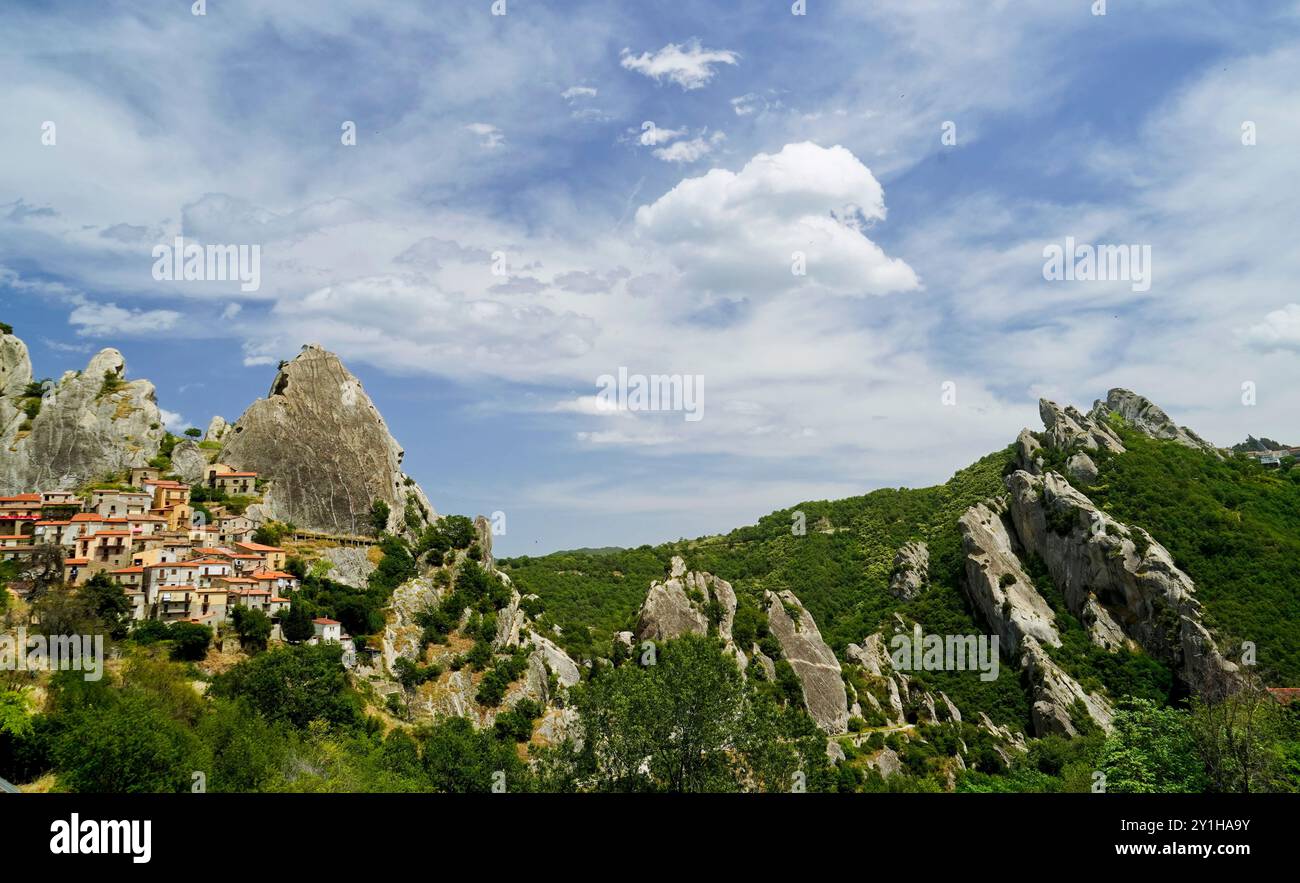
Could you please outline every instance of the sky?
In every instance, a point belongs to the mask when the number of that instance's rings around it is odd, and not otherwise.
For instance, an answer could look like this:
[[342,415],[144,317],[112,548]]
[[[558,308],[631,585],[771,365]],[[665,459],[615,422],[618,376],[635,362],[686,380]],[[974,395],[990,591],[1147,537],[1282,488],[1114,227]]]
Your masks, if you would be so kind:
[[[1136,0],[840,0],[343,2],[9,2],[0,10],[0,314],[30,346],[37,376],[58,376],[110,345],[125,354],[129,376],[151,379],[173,430],[236,417],[271,385],[277,363],[313,342],[339,353],[384,414],[412,473],[441,513],[505,513],[499,555],[654,542],[725,532],[800,501],[841,498],[881,487],[931,485],[1039,424],[1039,396],[1087,407],[1114,385],[1139,391],[1209,440],[1227,446],[1253,433],[1300,445],[1300,201],[1300,2]],[[159,278],[155,249],[181,237],[197,246],[258,246],[258,282]],[[601,398],[618,371],[694,380],[698,408],[645,410]],[[1133,267],[1101,279],[1048,279],[1045,256],[1067,243],[1132,247]]]

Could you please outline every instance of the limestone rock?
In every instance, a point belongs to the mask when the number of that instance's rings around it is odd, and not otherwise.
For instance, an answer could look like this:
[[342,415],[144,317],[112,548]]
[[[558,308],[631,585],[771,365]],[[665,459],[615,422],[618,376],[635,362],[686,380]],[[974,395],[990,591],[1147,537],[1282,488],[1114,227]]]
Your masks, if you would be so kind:
[[1082,414],[1072,406],[1062,407],[1046,399],[1040,399],[1039,407],[1040,415],[1045,427],[1044,442],[1050,446],[1062,451],[1067,451],[1076,446],[1091,450],[1103,449],[1122,454],[1126,450],[1118,436],[1101,420]]
[[506,607],[499,610],[497,614],[497,629],[493,644],[493,648],[497,650],[518,646],[521,642],[522,634],[527,618],[521,607],[522,599],[518,592],[512,589],[510,602]]
[[388,608],[382,642],[384,663],[387,670],[392,673],[398,656],[416,661],[423,645],[421,641],[423,630],[416,622],[417,615],[441,600],[442,592],[432,580],[426,577],[419,577],[403,584],[394,591]]
[[1031,714],[1036,734],[1040,737],[1051,734],[1077,736],[1082,723],[1075,715],[1085,712],[1097,727],[1108,733],[1113,729],[1114,710],[1103,697],[1088,693],[1056,664],[1033,636],[1026,636],[1021,649],[1021,666],[1027,673],[1033,692]]
[[903,772],[904,766],[901,758],[896,752],[889,748],[885,748],[865,762],[868,767],[876,770],[885,780]]
[[1072,455],[1066,462],[1066,470],[1072,479],[1086,485],[1094,483],[1097,479],[1099,472],[1096,463],[1085,453],[1081,451]]
[[1180,427],[1160,408],[1145,397],[1123,388],[1110,389],[1104,403],[1099,400],[1095,402],[1090,415],[1099,420],[1112,413],[1117,414],[1124,419],[1129,426],[1152,438],[1171,440],[1189,447],[1201,449],[1220,457],[1217,448],[1185,427]]
[[205,433],[204,439],[208,441],[222,441],[229,428],[229,426],[222,416],[213,416]]
[[904,544],[895,555],[889,587],[890,594],[903,600],[910,600],[920,594],[929,579],[929,554],[927,545],[923,542],[913,541]]
[[477,539],[481,554],[481,564],[490,571],[494,568],[492,522],[484,516],[480,515],[475,517],[474,522]]
[[580,679],[580,673],[576,664],[565,652],[548,639],[534,632],[530,632],[529,639],[547,668],[556,675],[559,684],[566,688],[578,683]]
[[92,358],[84,372],[67,372],[42,395],[40,410],[28,429],[20,398],[32,375],[26,347],[20,339],[7,334],[0,336],[0,385],[4,392],[0,404],[0,493],[11,494],[40,489],[69,489],[145,464],[156,455],[165,432],[153,385],[145,380],[125,381],[125,360],[116,349],[104,349]]
[[1027,427],[1018,434],[1016,445],[1017,461],[1019,467],[1037,475],[1041,470],[1042,464],[1041,451],[1042,445]]
[[743,670],[749,661],[733,642],[732,629],[737,603],[735,592],[729,583],[709,573],[689,570],[680,555],[671,558],[669,579],[664,582],[653,582],[639,612],[635,632],[637,641],[656,641],[667,640],[687,634],[706,635],[710,629],[709,610],[713,602],[717,602],[718,620],[716,624],[717,634]]
[[964,586],[973,605],[998,635],[1005,653],[1014,655],[1025,636],[1032,636],[1042,643],[1060,647],[1061,641],[1055,625],[1055,616],[1047,602],[1034,588],[1032,582],[1022,569],[1011,535],[1007,529],[1000,503],[981,504],[970,508],[959,520],[965,563],[966,580]]
[[799,678],[809,714],[822,729],[832,735],[847,732],[848,704],[838,659],[822,638],[815,621],[791,591],[786,590],[778,593],[765,592],[765,601],[770,631],[780,644],[783,656],[790,664]]
[[375,569],[375,565],[370,559],[367,547],[344,547],[323,548],[318,554],[332,565],[327,575],[328,579],[361,589],[367,586],[369,576]]
[[307,528],[345,534],[369,533],[369,515],[373,502],[380,499],[390,506],[389,530],[404,531],[408,496],[425,509],[424,521],[433,516],[423,492],[401,470],[403,453],[359,381],[346,369],[336,355],[311,344],[280,369],[266,398],[255,401],[225,435],[219,460],[240,469],[256,471],[273,483],[266,505],[268,516]]
[[199,482],[202,478],[208,463],[206,455],[196,442],[189,438],[179,441],[174,447],[171,455],[172,465],[172,471],[184,482],[191,485]]
[[1226,687],[1236,680],[1238,667],[1222,657],[1201,620],[1201,610],[1191,578],[1177,568],[1167,550],[1142,529],[1125,526],[1100,509],[1059,475],[1034,476],[1019,470],[1005,479],[1011,493],[1010,514],[1021,543],[1045,562],[1070,611],[1084,621],[1093,620],[1089,630],[1100,645],[1109,645],[1117,631],[1133,639],[1152,655],[1170,665],[1194,692]]

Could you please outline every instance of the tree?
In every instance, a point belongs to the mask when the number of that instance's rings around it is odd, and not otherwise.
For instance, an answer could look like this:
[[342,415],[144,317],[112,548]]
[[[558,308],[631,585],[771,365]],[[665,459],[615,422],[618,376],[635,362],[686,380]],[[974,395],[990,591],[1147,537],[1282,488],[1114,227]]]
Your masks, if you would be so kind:
[[133,606],[124,589],[107,574],[101,571],[93,575],[81,589],[80,592],[89,610],[100,620],[111,637],[119,641],[126,637],[132,620]]
[[1256,675],[1244,673],[1239,684],[1227,685],[1211,684],[1193,701],[1189,730],[1214,791],[1248,793],[1286,789],[1285,755],[1279,747],[1300,741],[1295,719],[1270,695]]
[[716,639],[688,635],[660,645],[654,666],[622,665],[583,685],[576,700],[583,727],[584,750],[599,790],[736,791],[740,778],[733,766],[743,712],[744,694],[740,674],[733,659],[723,654]]
[[281,625],[283,637],[288,642],[292,644],[298,644],[306,641],[314,635],[314,628],[311,614],[307,609],[305,601],[300,598],[294,598],[291,604],[290,610]]
[[477,730],[466,718],[454,717],[438,721],[425,735],[422,756],[423,766],[433,788],[438,792],[457,793],[490,792],[498,781],[508,792],[527,791],[531,787],[526,768],[517,755],[513,745],[496,739],[490,732]]
[[242,662],[214,678],[211,689],[214,695],[230,698],[244,698],[269,721],[284,721],[297,728],[306,728],[313,720],[322,720],[330,724],[353,725],[360,719],[360,703],[341,663],[342,649],[337,643],[277,648]]
[[203,434],[202,430],[196,427],[190,427],[185,430],[184,434],[191,438],[200,438]]
[[177,622],[169,627],[169,637],[173,640],[172,659],[186,661],[198,661],[203,659],[206,655],[213,636],[213,631],[210,627],[195,623]]
[[272,629],[272,621],[262,610],[239,606],[234,608],[233,617],[233,623],[241,642],[241,646],[259,651],[266,648]]
[[1116,793],[1197,793],[1205,790],[1208,782],[1196,749],[1188,713],[1174,708],[1162,707],[1147,699],[1128,698],[1122,702],[1114,720],[1114,731],[1107,737],[1101,753],[1100,768],[1105,775],[1106,791]]
[[390,507],[384,500],[375,500],[372,505],[369,516],[370,525],[373,531],[377,535],[383,533],[387,528],[390,515]]
[[158,708],[146,695],[123,693],[100,707],[76,709],[66,715],[52,750],[60,784],[74,792],[115,793],[147,793],[184,791],[190,788],[192,771],[207,768],[201,744],[191,731]]
[[32,552],[29,556],[25,574],[32,585],[29,600],[35,602],[54,587],[63,584],[64,560],[63,550],[60,546],[46,543],[34,546]]

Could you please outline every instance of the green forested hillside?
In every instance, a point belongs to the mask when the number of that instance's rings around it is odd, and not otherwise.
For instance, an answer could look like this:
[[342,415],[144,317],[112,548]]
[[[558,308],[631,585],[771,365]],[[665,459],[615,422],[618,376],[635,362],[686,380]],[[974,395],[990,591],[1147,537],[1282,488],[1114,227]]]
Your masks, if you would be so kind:
[[[851,499],[800,503],[723,536],[595,554],[571,552],[499,561],[523,592],[535,592],[544,600],[547,621],[561,626],[565,648],[581,656],[606,655],[613,632],[631,628],[651,580],[663,578],[672,554],[682,554],[690,568],[708,571],[731,582],[740,593],[759,594],[765,589],[794,591],[818,621],[826,640],[838,652],[874,631],[895,611],[922,623],[928,631],[952,634],[980,631],[960,590],[962,567],[957,519],[972,503],[1005,493],[1001,477],[1013,458],[1010,448],[983,458],[942,485],[919,489],[882,489]],[[1220,459],[1175,443],[1154,440],[1120,427],[1129,452],[1118,456],[1096,455],[1102,472],[1096,484],[1082,489],[1117,518],[1147,529],[1194,579],[1209,622],[1228,648],[1248,639],[1258,646],[1259,670],[1271,685],[1300,685],[1300,469],[1267,470],[1244,458]],[[1024,724],[1028,704],[1012,678],[1002,678],[993,686],[955,673],[929,672],[924,676],[964,706],[963,698],[1005,722]],[[926,541],[930,548],[932,589],[911,602],[899,602],[886,591],[895,549],[913,538]],[[807,533],[797,536],[791,528],[797,512],[803,512]],[[1158,694],[1159,672],[1152,671],[1143,693]]]
[[1300,686],[1300,469],[1288,462],[1282,469],[1266,469],[1242,456],[1219,460],[1178,444],[1156,441],[1121,428],[1127,453],[1104,458],[1097,484],[1085,489],[1093,501],[1123,521],[1144,528],[1170,551],[1177,565],[1193,578],[1208,621],[1227,653],[1238,658],[1243,640],[1256,644],[1258,668],[1265,681],[1274,686]]

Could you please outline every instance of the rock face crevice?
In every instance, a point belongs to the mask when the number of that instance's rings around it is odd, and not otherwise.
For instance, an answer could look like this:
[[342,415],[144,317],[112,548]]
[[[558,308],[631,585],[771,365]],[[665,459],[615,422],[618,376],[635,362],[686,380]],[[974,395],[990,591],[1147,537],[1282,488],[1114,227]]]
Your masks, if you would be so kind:
[[422,522],[432,517],[433,510],[422,490],[401,471],[403,452],[361,384],[343,365],[336,355],[311,344],[279,370],[267,397],[254,402],[224,435],[219,460],[240,470],[255,471],[272,483],[264,499],[264,516],[312,529],[345,534],[369,533],[372,504],[379,499],[389,505],[389,530],[404,531],[408,499],[417,500]]
[[83,372],[67,372],[44,390],[36,417],[28,418],[24,393],[33,376],[26,344],[11,334],[2,334],[0,342],[0,494],[14,494],[39,489],[71,489],[146,464],[158,454],[165,431],[153,384],[145,380],[125,380],[126,364],[122,354],[113,348],[96,353]]

